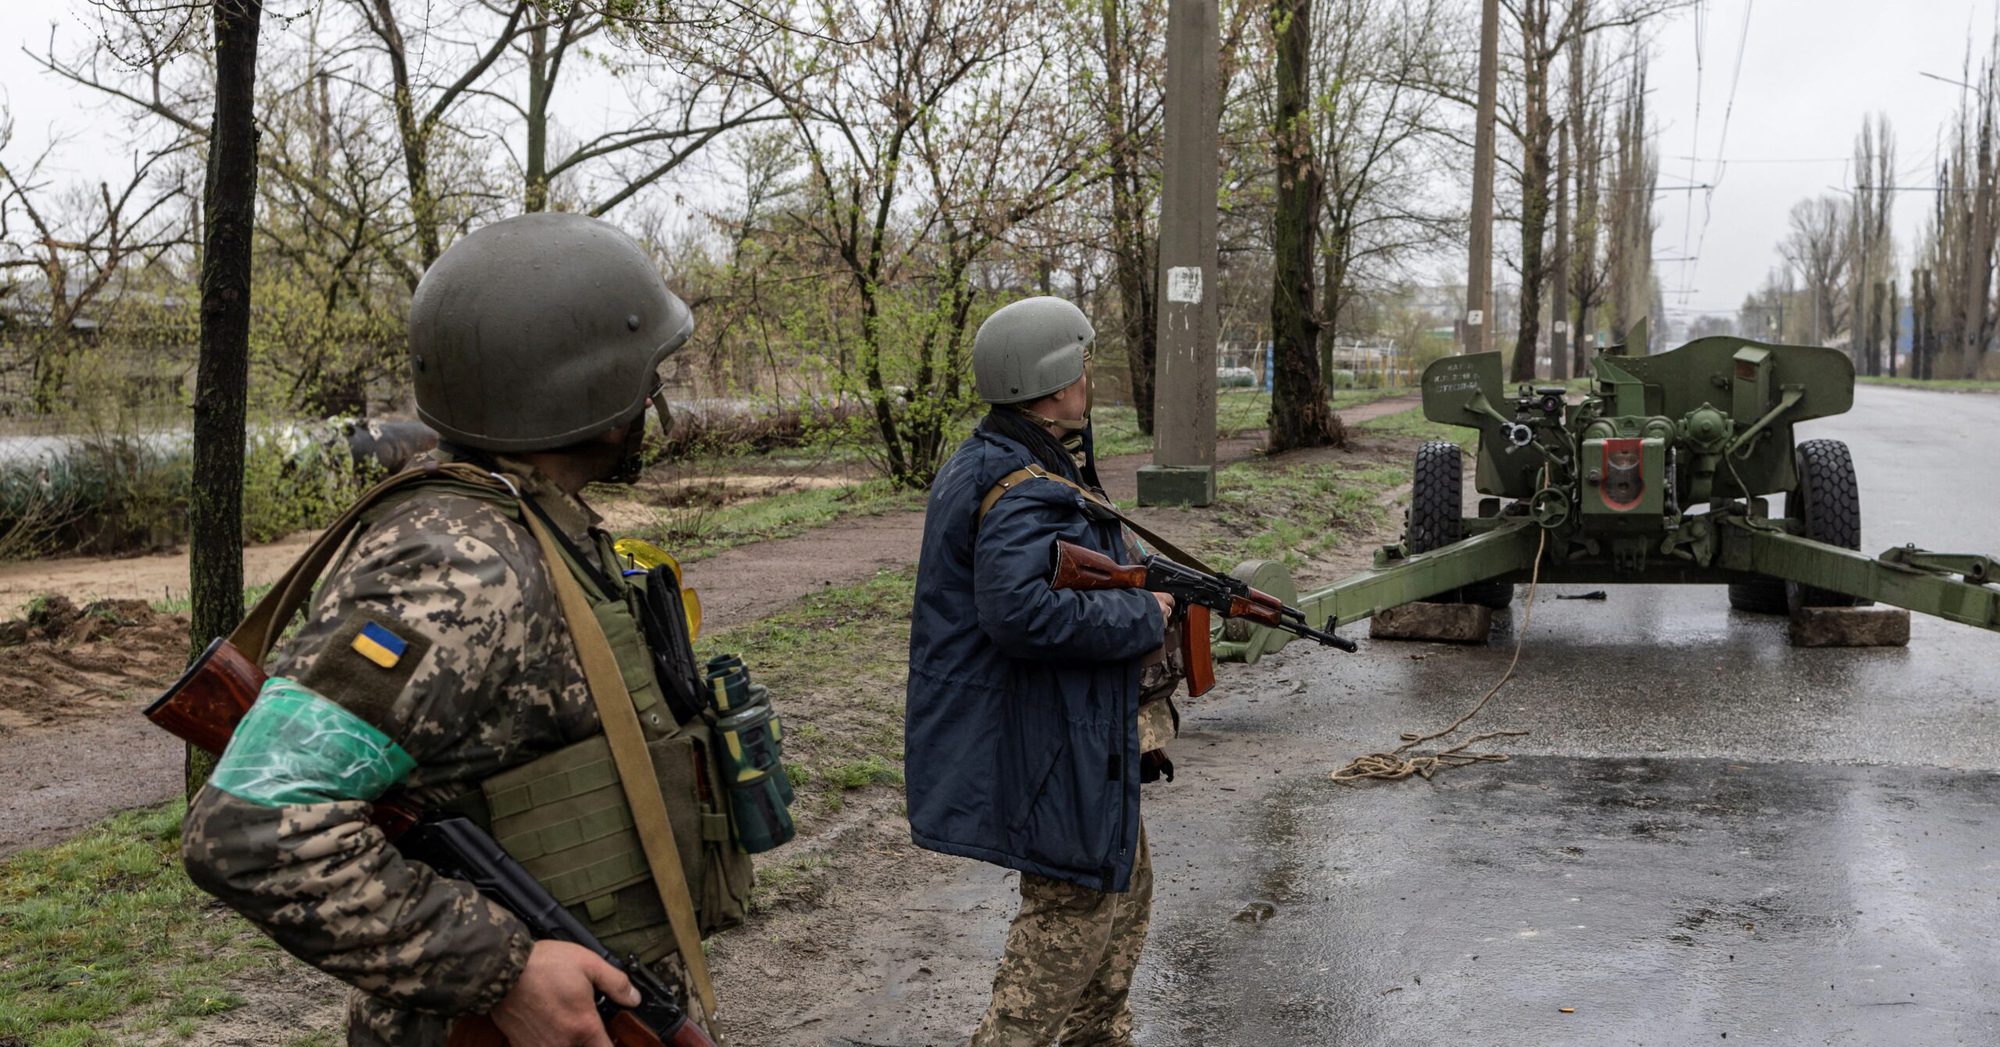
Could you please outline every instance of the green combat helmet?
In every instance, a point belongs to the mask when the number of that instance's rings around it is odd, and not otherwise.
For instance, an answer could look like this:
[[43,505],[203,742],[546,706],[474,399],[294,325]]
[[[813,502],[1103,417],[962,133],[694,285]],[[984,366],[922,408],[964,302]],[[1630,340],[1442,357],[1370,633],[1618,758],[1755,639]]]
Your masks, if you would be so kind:
[[418,416],[448,441],[469,448],[500,452],[550,450],[574,444],[635,420],[658,384],[657,365],[690,338],[694,321],[688,307],[669,290],[651,260],[632,238],[608,223],[576,214],[534,213],[494,222],[458,240],[425,272],[412,301],[409,338]]
[[981,324],[975,336],[972,358],[977,393],[982,401],[998,405],[1029,403],[1064,389],[1083,376],[1087,348],[1094,339],[1094,330],[1082,311],[1070,301],[1055,297],[1036,297],[1014,302],[996,311]]

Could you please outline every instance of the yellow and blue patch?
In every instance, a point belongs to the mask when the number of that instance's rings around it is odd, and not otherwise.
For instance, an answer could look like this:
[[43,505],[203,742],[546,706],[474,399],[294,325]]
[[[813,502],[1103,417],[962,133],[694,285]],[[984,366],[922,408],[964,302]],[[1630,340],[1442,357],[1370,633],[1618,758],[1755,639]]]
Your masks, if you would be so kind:
[[379,624],[367,621],[354,637],[351,646],[353,650],[381,668],[392,669],[397,666],[408,647],[407,642]]

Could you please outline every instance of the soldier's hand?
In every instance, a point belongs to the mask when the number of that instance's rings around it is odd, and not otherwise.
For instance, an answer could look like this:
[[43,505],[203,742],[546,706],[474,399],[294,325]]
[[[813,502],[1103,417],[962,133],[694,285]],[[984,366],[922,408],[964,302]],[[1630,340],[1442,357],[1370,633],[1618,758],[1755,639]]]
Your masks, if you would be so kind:
[[625,1006],[636,1006],[641,998],[624,974],[582,945],[545,939],[535,943],[518,981],[489,1015],[512,1047],[612,1047],[593,1001],[597,991]]
[[1158,602],[1164,618],[1171,618],[1175,607],[1175,598],[1170,594],[1155,592],[1153,594]]

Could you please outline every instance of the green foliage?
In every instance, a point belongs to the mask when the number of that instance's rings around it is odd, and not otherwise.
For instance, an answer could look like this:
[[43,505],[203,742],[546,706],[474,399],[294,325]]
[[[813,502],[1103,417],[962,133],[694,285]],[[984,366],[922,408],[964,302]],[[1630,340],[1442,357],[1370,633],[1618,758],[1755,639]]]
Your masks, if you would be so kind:
[[229,980],[271,954],[272,947],[243,922],[222,912],[183,875],[178,850],[178,828],[184,807],[177,803],[118,815],[70,841],[50,848],[24,851],[0,861],[0,981],[0,1043],[109,1045],[151,1028],[187,1028],[174,1020],[222,1013],[243,1005]]

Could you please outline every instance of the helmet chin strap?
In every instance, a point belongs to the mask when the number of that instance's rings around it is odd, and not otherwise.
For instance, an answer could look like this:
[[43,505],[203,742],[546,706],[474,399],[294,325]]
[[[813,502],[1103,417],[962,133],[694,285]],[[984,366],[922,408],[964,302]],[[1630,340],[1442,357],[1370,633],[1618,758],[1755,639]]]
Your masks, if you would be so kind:
[[1017,411],[1044,426],[1058,430],[1058,440],[1062,447],[1073,456],[1083,455],[1086,441],[1085,436],[1090,424],[1088,411],[1083,419],[1057,419],[1048,417],[1024,407],[1015,407]]
[[[631,484],[638,481],[643,465],[644,440],[643,407],[639,416],[632,421],[618,464],[613,473],[604,482],[623,484]],[[648,399],[659,414],[659,425],[663,441],[670,437],[671,417],[663,389],[656,389]]]

